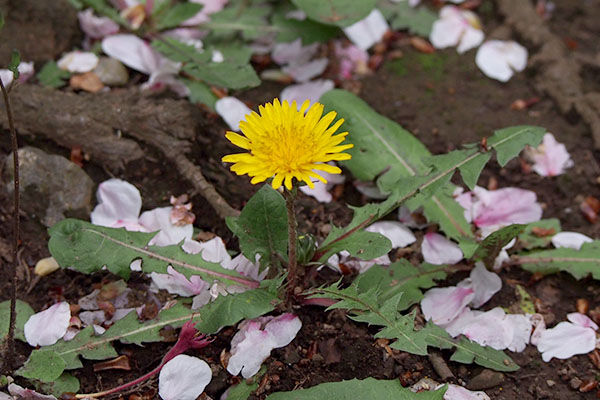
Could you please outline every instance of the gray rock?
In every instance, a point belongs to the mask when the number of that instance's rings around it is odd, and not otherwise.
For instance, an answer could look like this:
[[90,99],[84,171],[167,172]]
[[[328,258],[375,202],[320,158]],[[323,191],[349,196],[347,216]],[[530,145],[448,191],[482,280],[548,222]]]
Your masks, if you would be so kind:
[[[91,208],[92,191],[94,186],[92,179],[78,166],[62,156],[48,154],[39,149],[31,147],[24,147],[19,150],[21,209],[37,218],[46,226],[50,227],[66,217],[74,217],[87,218]],[[3,171],[2,185],[11,195],[13,191],[13,159],[12,154],[6,159]]]
[[99,62],[95,69],[93,71],[100,79],[103,84],[110,86],[121,86],[126,84],[129,79],[129,74],[127,68],[119,61],[115,59],[107,57],[100,57]]
[[483,390],[492,388],[497,386],[501,384],[505,379],[504,374],[499,372],[487,369],[483,369],[480,373],[471,378],[469,382],[466,387],[470,390]]

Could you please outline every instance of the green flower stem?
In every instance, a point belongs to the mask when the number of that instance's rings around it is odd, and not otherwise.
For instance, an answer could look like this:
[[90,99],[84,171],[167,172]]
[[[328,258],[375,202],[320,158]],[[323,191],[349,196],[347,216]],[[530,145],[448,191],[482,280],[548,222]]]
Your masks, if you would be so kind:
[[287,298],[289,302],[294,296],[294,290],[296,286],[297,278],[297,224],[294,201],[295,199],[295,188],[290,191],[284,188],[283,195],[286,201],[287,214],[288,218],[288,272],[287,279],[288,283],[287,290]]

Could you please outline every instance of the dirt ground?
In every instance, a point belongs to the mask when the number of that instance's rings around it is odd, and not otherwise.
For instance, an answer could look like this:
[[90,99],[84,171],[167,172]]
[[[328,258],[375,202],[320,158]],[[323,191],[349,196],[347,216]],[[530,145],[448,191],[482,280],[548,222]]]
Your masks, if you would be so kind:
[[[544,209],[544,218],[560,218],[563,229],[577,231],[596,238],[600,237],[600,222],[589,223],[578,209],[585,196],[600,197],[600,152],[594,149],[589,127],[575,115],[562,115],[551,99],[536,91],[531,82],[537,71],[529,68],[504,85],[487,78],[474,65],[474,51],[459,56],[453,49],[427,54],[417,52],[400,38],[391,48],[402,51],[402,57],[385,60],[376,72],[357,81],[352,86],[378,112],[394,120],[413,133],[434,153],[442,153],[490,135],[493,130],[513,125],[526,124],[544,126],[567,146],[576,166],[557,178],[544,178],[525,170],[519,160],[514,160],[502,169],[492,162],[485,169],[478,184],[486,186],[495,180],[499,187],[514,186],[535,191]],[[428,358],[397,352],[390,353],[373,338],[374,330],[350,320],[340,311],[325,313],[313,306],[297,310],[304,326],[296,338],[287,348],[275,350],[267,362],[268,373],[261,385],[261,393],[251,398],[262,399],[270,392],[309,387],[324,382],[356,378],[398,379],[407,386],[426,376],[439,380]],[[600,372],[587,355],[544,363],[535,347],[529,345],[525,353],[509,353],[521,369],[504,375],[503,382],[485,390],[492,399],[591,399],[600,397],[600,392],[592,383],[587,393],[576,390],[582,383],[595,382]],[[145,210],[166,205],[171,194],[191,193],[197,228],[222,236],[228,247],[235,248],[237,243],[215,212],[154,148],[143,145],[146,156],[127,165],[121,171],[86,162],[84,168],[97,184],[112,176],[128,180],[141,190]],[[84,275],[62,269],[40,280],[29,293],[33,267],[38,259],[48,256],[46,230],[34,217],[23,215],[19,297],[38,311],[58,297],[73,303],[103,282],[117,279],[109,274]],[[564,320],[567,313],[575,311],[576,299],[589,299],[591,309],[600,306],[600,284],[590,279],[578,281],[563,273],[538,280],[515,266],[502,272],[503,288],[485,307],[509,306],[516,301],[515,284],[522,284],[532,296],[548,304],[557,321]],[[234,149],[223,136],[226,127],[220,119],[198,108],[198,113],[204,113],[207,125],[197,132],[190,157],[231,204],[239,210],[256,190],[246,179],[232,175],[219,159]],[[573,53],[596,55],[600,53],[600,0],[555,0],[556,9],[548,23],[553,32],[573,44]],[[117,351],[131,356],[132,371],[105,371],[94,374],[92,361],[83,361],[84,368],[72,372],[81,381],[82,393],[106,389],[136,378],[160,362],[171,343],[158,343],[140,347],[116,344]],[[323,226],[332,221],[338,225],[348,222],[351,216],[343,204],[361,205],[366,201],[348,182],[335,202],[323,205],[304,195],[299,201],[300,231],[321,235]],[[213,368],[213,379],[205,393],[215,400],[237,379],[226,373],[219,360],[235,331],[227,329],[220,333],[214,343],[199,353]],[[5,267],[10,256],[11,206],[10,197],[2,193],[0,204],[0,254]],[[280,93],[282,85],[265,82],[260,87],[233,94],[253,105],[270,101]],[[40,136],[20,137],[20,146],[30,145],[68,157],[70,151]],[[447,362],[455,376],[454,383],[468,383],[482,370],[478,366]],[[492,2],[484,1],[482,14],[486,32],[503,24],[494,11]],[[586,86],[592,91],[600,88],[600,71],[592,69],[585,71]],[[146,398],[158,398],[155,380],[132,391]],[[541,100],[526,110],[512,110],[510,106],[517,99],[531,99],[539,96]],[[18,344],[18,364],[24,363],[30,351],[29,345]],[[0,138],[2,157],[10,152],[9,136],[7,132]],[[135,289],[144,287],[145,278],[135,275],[128,285]],[[8,298],[8,286],[4,279],[0,284],[0,301]],[[449,284],[464,278],[466,271],[447,278]],[[325,275],[318,278],[324,282],[336,277]],[[447,361],[450,355],[442,352]]]

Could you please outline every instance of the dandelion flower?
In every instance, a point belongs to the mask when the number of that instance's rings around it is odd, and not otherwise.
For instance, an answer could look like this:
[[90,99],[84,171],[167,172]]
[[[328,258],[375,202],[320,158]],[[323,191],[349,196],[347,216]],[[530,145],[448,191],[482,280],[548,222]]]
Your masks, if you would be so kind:
[[340,119],[331,125],[337,114],[332,111],[323,116],[324,105],[315,102],[307,112],[310,103],[307,99],[298,110],[296,102],[280,101],[276,99],[272,102],[259,107],[259,114],[252,112],[239,125],[243,135],[228,131],[226,137],[235,145],[250,152],[224,156],[222,161],[233,163],[231,170],[239,175],[247,174],[252,177],[251,184],[257,184],[273,177],[272,186],[276,190],[284,184],[289,191],[293,186],[293,178],[305,182],[310,188],[314,187],[311,177],[327,183],[326,179],[314,171],[324,171],[331,174],[341,174],[341,168],[326,164],[330,161],[349,160],[351,155],[342,151],[352,148],[352,144],[339,145],[349,133],[345,132],[334,135],[344,120]]

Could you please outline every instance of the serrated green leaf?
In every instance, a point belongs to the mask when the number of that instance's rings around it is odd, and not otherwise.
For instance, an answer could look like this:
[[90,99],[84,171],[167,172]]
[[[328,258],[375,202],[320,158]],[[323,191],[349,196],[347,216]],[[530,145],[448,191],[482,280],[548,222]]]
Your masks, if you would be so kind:
[[61,376],[66,364],[60,355],[56,352],[47,348],[42,350],[35,350],[31,353],[30,357],[20,369],[15,372],[17,376],[33,379],[37,379],[43,382],[52,382]]
[[287,18],[283,12],[276,12],[271,19],[271,25],[277,29],[276,41],[281,42],[291,42],[301,37],[303,45],[307,45],[316,42],[324,42],[336,36],[339,32],[338,28],[313,21],[309,19],[299,20],[291,18]]
[[[519,236],[519,243],[526,249],[543,248],[550,244],[553,236],[561,231],[561,225],[558,219],[553,218],[551,219],[545,219],[527,224],[524,231]],[[540,236],[533,232],[537,229],[545,230],[547,234]]]
[[187,79],[180,79],[181,82],[189,89],[189,93],[188,97],[191,102],[195,104],[203,104],[207,106],[214,111],[216,102],[218,98],[210,89],[207,85],[202,82],[194,81]]
[[403,293],[397,306],[397,311],[402,311],[419,302],[423,297],[421,289],[427,289],[436,285],[433,279],[440,280],[446,278],[445,266],[433,265],[425,263],[418,267],[413,266],[411,263],[404,259],[400,259],[389,266],[383,266],[375,265],[368,270],[357,277],[354,282],[358,289],[359,293],[366,292],[369,288],[380,287],[378,298],[380,302],[385,301],[393,296]]
[[577,279],[580,279],[590,275],[595,279],[600,279],[600,241],[597,240],[592,242],[584,244],[580,250],[564,248],[534,252],[524,255],[520,255],[514,258],[517,263],[521,264],[524,269],[533,272],[539,272],[543,274],[548,274],[560,271],[568,272]]
[[276,266],[279,259],[287,259],[287,213],[285,201],[281,195],[270,186],[266,184],[250,199],[242,211],[239,217],[231,217],[226,220],[228,226],[233,233],[239,238],[241,251],[250,260],[254,260],[257,253],[261,255],[261,262]]
[[[197,310],[192,311],[181,303],[177,303],[170,308],[162,310],[155,320],[140,322],[133,311],[124,318],[116,322],[103,335],[96,335],[91,325],[84,329],[68,342],[62,340],[51,346],[47,346],[42,349],[33,351],[25,366],[27,375],[21,375],[30,378],[50,382],[58,377],[66,369],[74,369],[82,367],[80,357],[90,360],[102,360],[118,356],[111,344],[116,341],[141,345],[147,342],[159,342],[163,340],[160,330],[167,326],[175,328],[182,326],[185,322],[190,321],[196,322],[196,327],[201,333],[211,334],[216,332],[224,326],[232,325],[245,318],[255,318],[273,310],[277,300],[276,294],[269,290],[262,288],[241,293],[218,297],[215,301]],[[46,370],[48,365],[53,365],[52,373]]]
[[168,9],[163,13],[160,16],[156,22],[156,27],[158,30],[162,30],[176,27],[186,20],[196,15],[203,8],[203,4],[188,2],[177,4]]
[[43,85],[48,87],[57,88],[64,86],[66,84],[66,80],[70,77],[70,72],[61,70],[54,61],[50,61],[45,64],[37,75],[39,82]]
[[[16,321],[14,337],[22,341],[26,341],[24,334],[24,325],[35,312],[29,304],[21,300],[16,300]],[[9,330],[10,312],[10,301],[8,300],[0,303],[0,344],[2,344]]]
[[8,66],[8,70],[10,70],[13,74],[14,80],[18,79],[20,75],[18,68],[21,61],[20,53],[16,50],[12,50],[11,55],[11,60]]
[[64,372],[55,380],[51,382],[43,382],[35,380],[32,380],[32,383],[38,392],[43,393],[51,394],[58,398],[60,398],[63,393],[77,393],[80,388],[80,384],[78,379],[69,373]]
[[174,38],[166,37],[162,37],[159,39],[152,40],[151,46],[156,50],[170,59],[177,62],[195,63],[202,64],[210,62],[211,58],[211,53],[197,49],[196,47],[190,44],[184,43]]
[[526,226],[522,224],[512,224],[494,232],[485,238],[479,245],[472,257],[475,260],[479,260],[483,261],[487,268],[493,268],[495,260],[505,246],[513,239],[523,232]]
[[406,29],[411,33],[425,37],[429,37],[433,24],[438,18],[437,14],[424,7],[415,8],[410,6],[408,1],[403,1],[394,3],[386,2],[380,5],[381,10],[389,21],[393,30],[401,30]]
[[495,149],[499,165],[503,167],[513,158],[517,156],[526,145],[536,147],[541,143],[543,136],[546,132],[545,128],[530,126],[514,126],[494,131],[494,135],[487,140],[487,146]]
[[235,271],[228,270],[215,263],[205,261],[200,254],[194,255],[186,253],[179,245],[161,247],[157,246],[149,246],[148,243],[156,233],[131,232],[123,228],[110,228],[94,225],[85,221],[73,219],[66,219],[54,225],[49,231],[50,237],[48,245],[51,254],[62,268],[68,267],[87,274],[101,270],[104,265],[113,273],[127,279],[130,274],[130,263],[137,259],[142,259],[142,270],[147,273],[153,272],[166,273],[169,265],[187,277],[197,275],[210,282],[216,280],[229,284],[239,284],[249,287],[258,287],[258,283],[250,279],[243,277]]
[[237,65],[224,62],[220,63],[211,62],[206,64],[185,64],[182,70],[195,78],[205,81],[210,84],[232,89],[240,89],[258,86],[261,82],[253,67],[249,64]]
[[308,389],[303,389],[287,392],[283,392],[273,393],[267,396],[267,400],[351,400],[360,399],[387,400],[391,399],[396,400],[442,400],[447,388],[443,387],[434,391],[426,391],[418,393],[414,393],[410,389],[402,387],[399,380],[379,380],[372,378],[367,378],[363,380],[356,379],[345,381],[323,383]]
[[491,153],[487,152],[488,153],[480,153],[475,157],[461,166],[459,168],[463,181],[468,187],[472,191],[476,185],[482,170],[487,163],[491,157]]
[[[324,262],[333,254],[346,250],[352,256],[364,260],[371,260],[386,254],[392,249],[391,241],[387,238],[379,233],[369,232],[363,230],[333,243],[327,247],[327,251],[319,259]],[[334,231],[341,229],[334,227],[331,229],[335,236],[340,237]],[[324,242],[325,246],[328,243]]]
[[305,12],[308,18],[324,24],[342,27],[346,27],[366,17],[372,11],[376,4],[376,0],[363,0],[359,1],[353,0],[292,0],[292,3]]
[[257,5],[245,8],[243,11],[236,7],[229,7],[216,13],[211,14],[211,18],[209,22],[202,24],[202,29],[210,29],[210,38],[222,40],[229,40],[235,37],[237,33],[241,33],[241,36],[246,40],[254,40],[272,32],[276,32],[278,30],[268,24],[267,17],[271,12],[271,7],[264,5]]

